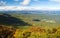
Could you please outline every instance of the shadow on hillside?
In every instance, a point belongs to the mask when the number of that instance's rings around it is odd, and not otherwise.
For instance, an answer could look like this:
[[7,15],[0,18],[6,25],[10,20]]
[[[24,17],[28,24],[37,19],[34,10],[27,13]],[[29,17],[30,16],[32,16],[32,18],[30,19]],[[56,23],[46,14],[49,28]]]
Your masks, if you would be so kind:
[[7,14],[3,13],[5,14],[0,14],[0,24],[5,25],[12,25],[23,26],[29,25],[29,26],[31,25],[25,22],[21,20],[23,19],[19,19],[15,17],[10,16],[12,15]]
[[12,38],[13,37],[14,38],[14,36],[16,29],[11,27],[12,28],[10,28],[6,26],[0,25],[0,38]]

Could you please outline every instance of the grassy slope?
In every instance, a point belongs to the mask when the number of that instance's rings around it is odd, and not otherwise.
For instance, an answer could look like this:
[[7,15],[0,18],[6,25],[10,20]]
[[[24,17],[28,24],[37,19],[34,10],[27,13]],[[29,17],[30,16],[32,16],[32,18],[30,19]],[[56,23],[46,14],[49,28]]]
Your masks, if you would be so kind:
[[[11,14],[11,16],[16,17],[16,18],[19,18],[28,23],[33,25],[32,26],[18,26],[19,29],[16,29],[15,34],[13,35],[15,38],[60,38],[60,34],[59,33],[60,33],[60,27],[58,25],[60,25],[60,24],[58,24],[58,22],[55,23],[47,23],[47,22],[42,22],[42,21],[33,21],[33,19],[39,19],[39,20],[48,19],[48,20],[55,20],[55,17],[58,17],[58,16],[48,16],[48,15],[44,15],[44,14]],[[60,21],[59,22],[60,22]],[[15,27],[15,26],[14,26]]]

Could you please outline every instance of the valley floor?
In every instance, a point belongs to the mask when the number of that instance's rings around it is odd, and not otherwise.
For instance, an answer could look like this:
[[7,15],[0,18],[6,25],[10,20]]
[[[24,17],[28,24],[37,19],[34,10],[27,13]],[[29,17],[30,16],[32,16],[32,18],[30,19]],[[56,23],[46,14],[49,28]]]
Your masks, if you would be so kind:
[[[60,19],[59,16],[48,16],[48,15],[40,15],[40,14],[11,14],[11,16],[9,15],[4,14],[4,15],[0,15],[1,19],[0,19],[0,38],[60,38],[60,21],[56,19]],[[6,20],[6,19],[9,19],[9,20]],[[9,18],[11,18],[10,20]],[[4,17],[2,18],[2,17]],[[3,21],[3,20],[5,20]],[[11,17],[12,16],[12,17]],[[4,18],[4,19],[3,18]],[[19,20],[20,19],[20,20]],[[17,20],[17,21],[16,21]],[[1,21],[2,21],[2,22]],[[8,21],[8,22],[7,22]],[[13,22],[12,21],[13,21]],[[11,23],[12,22],[12,23]],[[2,23],[2,24],[1,24]],[[17,24],[18,23],[18,24]]]

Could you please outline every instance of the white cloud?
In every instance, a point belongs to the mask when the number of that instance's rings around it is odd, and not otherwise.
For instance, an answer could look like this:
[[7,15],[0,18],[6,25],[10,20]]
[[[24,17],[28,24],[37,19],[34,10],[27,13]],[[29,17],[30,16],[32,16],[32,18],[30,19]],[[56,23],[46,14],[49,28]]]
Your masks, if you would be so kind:
[[[5,10],[3,11],[10,10],[17,10],[17,7],[13,6],[0,6],[0,10]],[[18,8],[18,10],[19,10],[19,9]]]
[[60,0],[49,0],[55,2],[60,2]]
[[42,7],[38,6],[40,7],[35,6],[37,7],[27,6],[0,6],[0,11],[5,10],[5,11],[10,10],[60,10],[59,6],[58,8],[56,7],[49,7],[51,8],[47,7]]
[[27,5],[32,1],[30,0],[25,0],[22,2],[19,3],[23,5]]
[[6,2],[4,1],[0,1],[0,6],[5,6],[6,4]]
[[[25,6],[30,4],[30,3],[32,0],[27,0],[23,0],[23,2],[20,2],[20,4]],[[20,0],[13,0],[17,2],[18,1]],[[34,0],[32,1],[40,1],[38,0]]]
[[37,10],[42,9],[40,7],[36,7],[24,6],[0,6],[0,10],[6,10],[4,11],[9,10]]

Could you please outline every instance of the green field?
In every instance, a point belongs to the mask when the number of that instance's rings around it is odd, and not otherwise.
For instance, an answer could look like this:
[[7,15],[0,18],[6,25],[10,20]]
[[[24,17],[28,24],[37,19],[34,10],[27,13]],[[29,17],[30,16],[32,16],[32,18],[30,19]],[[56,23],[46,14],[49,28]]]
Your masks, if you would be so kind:
[[[32,25],[33,26],[39,26],[46,27],[44,26],[52,27],[59,26],[60,24],[60,19],[59,21],[60,17],[59,18],[60,15],[52,15],[40,14],[10,14],[13,16],[17,18],[19,18],[28,23]],[[41,21],[32,21],[35,19],[39,20]],[[47,21],[53,21],[51,22],[45,22]]]
[[[11,37],[9,34],[8,38],[12,38],[15,37],[15,38],[60,38],[60,17],[59,17],[60,15],[47,15],[47,14],[18,14],[18,13],[15,13],[15,14],[8,14],[12,16],[8,18],[10,18],[8,21],[9,21],[9,25],[8,22],[5,21],[8,17],[6,18],[6,15],[3,15],[3,18],[2,19],[0,19],[0,21],[2,20],[2,25],[6,24],[5,25],[8,25],[9,28],[13,28],[13,27],[16,28],[16,31],[12,31],[15,32],[15,34],[13,34],[13,37]],[[9,21],[12,17],[14,21],[14,24],[13,21]],[[17,21],[18,21],[18,23],[19,23],[19,20],[20,20],[20,24],[17,24]],[[0,14],[0,17],[1,17],[1,14]],[[16,24],[15,21],[16,21]],[[3,21],[3,20],[5,20]],[[16,21],[16,20],[18,20]],[[0,23],[1,24],[1,22]],[[3,24],[3,23],[5,23]],[[9,29],[8,30],[9,31]],[[4,19],[3,19],[4,18]],[[6,19],[5,19],[6,18]],[[6,22],[6,23],[5,22]],[[12,23],[12,24],[11,23]],[[11,24],[11,25],[10,24]],[[0,28],[1,29],[1,28]],[[11,30],[11,29],[10,29]],[[4,32],[5,33],[5,32]],[[54,37],[53,37],[54,36]]]

